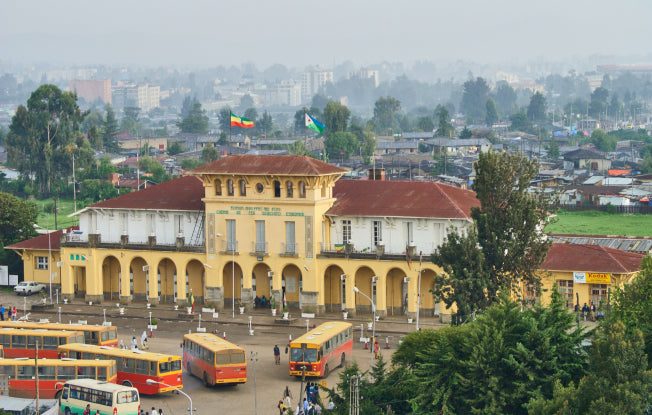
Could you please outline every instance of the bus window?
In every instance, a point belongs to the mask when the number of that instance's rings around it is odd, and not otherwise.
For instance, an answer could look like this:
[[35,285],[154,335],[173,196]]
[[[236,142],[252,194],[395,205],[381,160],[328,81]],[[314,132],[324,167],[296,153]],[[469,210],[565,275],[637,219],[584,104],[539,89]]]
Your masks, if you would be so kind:
[[39,366],[38,368],[39,380],[55,380],[56,376],[55,371],[55,366]]
[[108,380],[107,377],[107,371],[105,367],[97,367],[97,376],[98,380],[102,380],[104,381]]
[[0,334],[0,345],[1,345],[5,348],[9,348],[11,344],[10,341],[10,335],[6,334]]
[[216,357],[216,364],[220,365],[221,364],[227,364],[231,363],[230,358],[231,357],[227,354],[217,354]]
[[135,373],[135,363],[134,359],[130,358],[124,358],[124,364],[123,371],[126,372],[131,373]]
[[63,345],[67,344],[67,338],[63,337],[59,337],[59,345]]
[[183,368],[181,368],[182,361],[180,360],[173,360],[171,363],[171,371],[179,371]]
[[149,373],[149,362],[145,360],[136,360],[136,366],[135,373],[140,374],[148,375]]
[[24,335],[12,335],[12,347],[15,348],[24,348],[25,346],[26,336]]
[[159,370],[161,374],[166,373],[170,371],[170,366],[169,362],[160,362],[159,365]]
[[39,346],[40,349],[42,345],[41,336],[27,336],[27,344],[29,349],[35,349],[38,340]]
[[[86,331],[84,332],[84,336],[85,340],[84,343],[89,344],[91,344],[90,339],[90,335],[92,334],[88,331]],[[60,344],[64,344],[66,343],[62,343]]]
[[9,380],[11,380],[15,379],[15,366],[13,365],[0,365],[0,375],[7,375]]
[[58,346],[57,338],[52,336],[44,336],[43,339],[43,346],[42,344],[43,349],[50,350],[56,350]]
[[66,380],[75,379],[75,367],[73,366],[61,366],[57,367],[57,379],[60,380]]
[[137,392],[133,391],[126,391],[124,392],[118,392],[117,395],[117,403],[120,404],[133,402],[137,402],[138,401],[138,397]]
[[101,341],[104,342],[108,340],[109,336],[108,330],[100,334]]
[[157,368],[157,363],[156,361],[152,361],[151,363],[150,361],[150,373],[152,376],[156,376],[158,375]]
[[242,352],[231,351],[231,363],[238,364],[244,364],[245,362],[245,354]]
[[91,332],[91,343],[89,344],[93,344],[95,345],[99,344],[98,339],[98,333],[96,332]]
[[96,374],[95,367],[80,367],[78,368],[79,374],[78,378],[87,378],[94,379],[96,378]]
[[108,331],[109,335],[109,340],[113,340],[117,339],[117,330],[115,327],[111,327]]
[[96,354],[92,353],[83,352],[82,354],[81,352],[82,359],[89,360],[93,360],[95,359],[95,355]]
[[68,395],[69,389],[68,387],[64,387],[62,394],[62,399],[68,399]]
[[34,372],[34,366],[26,366],[20,365],[18,366],[17,367],[17,379],[29,379],[31,380],[35,373]]

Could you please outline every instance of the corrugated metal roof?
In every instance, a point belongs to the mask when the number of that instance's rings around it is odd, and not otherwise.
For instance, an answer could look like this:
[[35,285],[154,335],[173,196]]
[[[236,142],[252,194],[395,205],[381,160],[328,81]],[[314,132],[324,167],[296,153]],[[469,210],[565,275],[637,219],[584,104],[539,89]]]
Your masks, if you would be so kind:
[[346,170],[307,156],[273,155],[231,155],[200,167],[190,172],[193,174],[218,174],[251,175],[316,176],[325,175],[344,174]]
[[[6,247],[8,249],[24,249],[47,250],[58,250],[60,245],[61,235],[64,230],[58,230],[48,234],[44,234]],[[67,233],[73,230],[78,230],[80,227],[75,226],[64,229]]]
[[578,271],[595,272],[618,273],[627,273],[639,271],[641,268],[641,262],[644,255],[639,253],[629,252],[597,245],[573,244],[567,244],[555,243],[552,246],[545,260],[540,268],[544,270],[555,271]]
[[440,183],[428,182],[340,180],[339,180],[334,187],[333,194],[337,200],[326,214],[340,216],[375,216],[432,218],[470,219],[470,213],[471,207],[479,207],[480,203],[474,192]]

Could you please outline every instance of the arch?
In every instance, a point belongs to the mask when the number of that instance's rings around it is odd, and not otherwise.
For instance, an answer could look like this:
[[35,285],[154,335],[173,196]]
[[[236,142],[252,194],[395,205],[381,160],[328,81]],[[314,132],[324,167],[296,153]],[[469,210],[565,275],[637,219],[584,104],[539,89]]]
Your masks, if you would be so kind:
[[239,195],[242,196],[246,196],[246,184],[245,180],[241,179],[240,181],[239,179]]
[[439,302],[435,302],[433,295],[430,291],[434,289],[434,284],[435,272],[427,269],[422,271],[420,293],[420,315],[425,316],[432,316],[439,313]]
[[86,267],[82,266],[73,266],[72,271],[74,284],[74,288],[75,298],[80,298],[85,299],[87,288],[87,280]]
[[256,282],[252,281],[252,287],[255,287],[254,295],[260,298],[264,295],[269,302],[271,294],[270,279],[268,275],[270,268],[267,264],[262,263],[258,263],[254,268],[252,273],[252,277]]
[[345,293],[343,292],[344,284],[340,277],[345,273],[339,266],[331,265],[325,270],[324,279],[324,290],[323,288],[325,311],[328,312],[339,312],[344,308],[345,300]]
[[405,272],[401,269],[397,268],[393,268],[388,271],[386,278],[386,309],[388,315],[400,315],[404,313],[407,293],[407,284],[404,280],[406,276]]
[[287,180],[289,181],[286,181],[286,189],[288,199],[293,197],[293,183],[291,180]]
[[233,179],[228,179],[227,182],[227,192],[228,196],[234,196],[234,183]]
[[215,191],[215,195],[217,196],[221,196],[222,194],[222,185],[221,180],[217,179],[214,182]]
[[302,274],[299,268],[295,264],[291,264],[284,267],[282,271],[282,288],[288,307],[293,308],[299,308],[301,304],[302,278]]
[[[184,284],[185,288],[186,298],[189,298],[189,294],[191,289],[196,304],[205,304],[205,268],[200,261],[193,259],[186,266],[185,279],[182,283],[180,280],[177,284]],[[178,293],[181,290],[177,290]]]
[[121,268],[119,260],[113,256],[106,256],[102,263],[102,269],[101,273],[103,292],[103,296],[105,300],[119,300],[120,296],[120,286]]
[[224,265],[223,270],[224,303],[226,307],[227,303],[230,307],[233,303],[233,298],[240,301],[242,290],[242,282],[243,276],[241,267],[236,262],[229,261]]
[[[376,275],[371,268],[364,266],[358,269],[355,274],[355,286],[363,293],[373,300],[375,300],[375,293],[372,292],[372,277]],[[368,299],[359,293],[355,293],[355,299],[356,313],[365,313],[372,314],[372,309],[371,304]]]
[[164,258],[159,262],[157,270],[158,295],[160,303],[171,303],[176,301],[177,291],[177,272],[175,263],[168,258]]
[[148,296],[148,289],[147,272],[142,269],[147,263],[142,257],[134,257],[130,263],[130,292],[134,301],[138,300],[143,301],[147,300]]

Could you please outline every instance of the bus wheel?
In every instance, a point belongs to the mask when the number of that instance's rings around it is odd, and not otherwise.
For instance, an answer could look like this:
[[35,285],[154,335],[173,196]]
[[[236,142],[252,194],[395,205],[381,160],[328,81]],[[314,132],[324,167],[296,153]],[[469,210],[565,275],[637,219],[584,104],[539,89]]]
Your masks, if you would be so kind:
[[328,377],[329,373],[329,368],[328,364],[326,364],[324,369],[324,373],[323,377],[326,378]]
[[189,374],[191,374],[191,367],[190,362],[187,362],[187,364],[186,369]]
[[203,376],[203,382],[205,386],[210,386],[210,385],[207,373],[205,372]]
[[69,408],[67,406],[65,410],[65,415],[71,415],[71,412]]
[[131,387],[133,386],[131,382],[129,381],[123,381],[122,384],[124,386]]

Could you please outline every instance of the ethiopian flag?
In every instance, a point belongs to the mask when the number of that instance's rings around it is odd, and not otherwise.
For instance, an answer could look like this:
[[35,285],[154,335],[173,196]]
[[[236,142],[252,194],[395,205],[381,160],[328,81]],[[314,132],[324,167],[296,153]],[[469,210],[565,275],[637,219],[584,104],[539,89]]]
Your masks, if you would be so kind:
[[230,118],[230,125],[238,127],[247,128],[255,127],[255,123],[250,120],[245,118],[239,117],[231,113]]
[[305,126],[313,130],[319,134],[321,134],[325,128],[324,124],[323,124],[316,119],[312,117],[308,114],[306,112],[305,117]]

